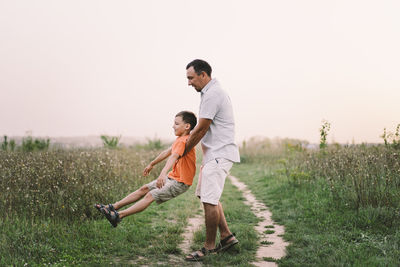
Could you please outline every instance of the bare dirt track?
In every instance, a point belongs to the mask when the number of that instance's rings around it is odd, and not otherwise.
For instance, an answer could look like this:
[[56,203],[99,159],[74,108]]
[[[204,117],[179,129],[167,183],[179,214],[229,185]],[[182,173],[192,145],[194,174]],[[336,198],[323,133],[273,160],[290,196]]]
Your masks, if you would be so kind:
[[[285,256],[286,253],[285,250],[288,243],[283,240],[282,236],[284,233],[284,227],[275,223],[271,218],[271,213],[268,209],[262,202],[258,201],[244,183],[240,182],[237,178],[233,176],[229,176],[229,178],[233,184],[241,191],[246,200],[245,204],[249,206],[254,214],[262,220],[259,223],[255,228],[258,233],[260,237],[260,243],[259,247],[257,251],[257,262],[251,263],[257,266],[278,266],[275,262],[264,261],[265,258],[275,259],[279,259]],[[269,235],[264,232],[271,230]]]
[[[282,236],[284,233],[284,227],[275,223],[271,218],[271,213],[266,206],[262,202],[258,201],[245,184],[239,181],[239,179],[233,176],[228,176],[233,185],[237,187],[242,192],[245,199],[246,199],[245,204],[249,206],[252,212],[261,220],[255,228],[260,238],[260,243],[256,254],[257,260],[256,262],[251,262],[256,266],[264,266],[268,267],[273,266],[277,266],[276,262],[267,261],[264,259],[276,260],[284,257],[286,253],[285,250],[288,243],[283,240]],[[204,214],[202,213],[189,219],[188,225],[184,231],[184,241],[181,243],[180,247],[185,254],[192,252],[190,248],[194,233],[204,224]],[[197,262],[192,266],[201,266],[201,262]],[[198,209],[201,209],[200,205]]]
[[[179,246],[185,255],[187,255],[193,252],[190,248],[192,241],[194,238],[194,233],[199,230],[199,229],[203,224],[204,226],[204,216],[203,212],[191,218],[189,218],[187,227],[185,228],[183,236],[184,240],[183,241]],[[203,265],[199,262],[194,262],[189,265],[193,266],[199,266]],[[199,210],[201,210],[200,206],[199,205]]]

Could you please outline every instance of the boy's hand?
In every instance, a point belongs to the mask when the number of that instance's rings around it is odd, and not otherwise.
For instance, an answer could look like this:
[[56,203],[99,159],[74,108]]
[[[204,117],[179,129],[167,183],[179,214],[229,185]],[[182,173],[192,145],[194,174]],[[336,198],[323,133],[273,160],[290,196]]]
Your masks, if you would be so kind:
[[143,172],[143,176],[147,176],[153,168],[154,167],[150,164],[147,166],[146,167]]
[[166,176],[164,176],[160,175],[157,180],[156,184],[157,188],[161,188],[165,185],[166,181]]

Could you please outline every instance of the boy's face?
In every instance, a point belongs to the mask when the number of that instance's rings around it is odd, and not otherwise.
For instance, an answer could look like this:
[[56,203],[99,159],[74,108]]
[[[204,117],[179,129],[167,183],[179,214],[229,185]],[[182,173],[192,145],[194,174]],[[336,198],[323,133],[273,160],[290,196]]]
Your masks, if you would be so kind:
[[181,136],[185,134],[190,131],[190,124],[183,121],[182,116],[176,116],[174,121],[173,128],[176,136]]

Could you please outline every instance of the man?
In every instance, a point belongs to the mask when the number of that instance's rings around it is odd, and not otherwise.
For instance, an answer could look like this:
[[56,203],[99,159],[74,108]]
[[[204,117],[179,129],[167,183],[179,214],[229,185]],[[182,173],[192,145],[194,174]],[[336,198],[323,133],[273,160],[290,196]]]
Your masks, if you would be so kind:
[[[201,139],[203,154],[203,160],[198,183],[196,190],[196,194],[200,199],[203,204],[205,213],[206,231],[206,240],[203,248],[190,254],[185,259],[189,261],[195,261],[200,260],[209,253],[218,252],[226,250],[239,242],[230,231],[225,218],[222,206],[219,200],[222,194],[224,183],[230,169],[234,162],[239,162],[240,160],[238,149],[234,142],[234,120],[232,107],[230,99],[226,92],[222,90],[218,81],[211,78],[212,67],[206,62],[202,60],[196,59],[188,64],[186,68],[187,73],[188,85],[193,86],[197,92],[201,92],[201,98],[198,124],[193,130],[186,144],[186,151],[190,151]],[[216,248],[215,244],[217,229],[219,229],[221,241]]]

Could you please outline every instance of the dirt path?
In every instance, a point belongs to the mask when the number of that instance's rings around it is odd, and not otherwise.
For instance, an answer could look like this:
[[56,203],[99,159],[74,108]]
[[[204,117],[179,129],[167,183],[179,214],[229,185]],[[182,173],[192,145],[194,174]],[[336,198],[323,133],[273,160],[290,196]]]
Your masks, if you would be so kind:
[[[284,234],[284,227],[280,225],[275,224],[271,217],[271,213],[268,209],[262,202],[258,201],[245,184],[241,182],[234,176],[228,176],[234,186],[236,186],[243,194],[246,200],[245,204],[249,206],[253,213],[261,220],[255,228],[260,238],[260,245],[257,251],[256,258],[257,256],[257,262],[251,263],[257,266],[278,266],[275,262],[264,261],[264,258],[268,258],[279,259],[285,256],[285,249],[288,243],[283,240],[281,236]],[[201,209],[201,213],[189,219],[187,227],[185,228],[183,236],[184,240],[179,246],[181,248],[185,255],[193,252],[190,248],[192,241],[194,238],[194,234],[204,223],[204,216],[202,208],[199,205],[199,212]],[[200,262],[190,264],[193,266],[203,266]],[[269,235],[264,232],[270,230],[272,231]]]
[[192,240],[194,239],[194,234],[204,223],[204,215],[202,212],[201,214],[197,214],[195,217],[189,218],[187,227],[185,228],[183,236],[184,240],[183,241],[179,246],[186,256],[187,253],[188,254],[192,252],[190,248]]
[[[256,216],[262,220],[259,223],[255,228],[258,233],[260,237],[260,245],[257,251],[257,262],[251,263],[257,266],[277,266],[276,262],[268,262],[263,260],[263,258],[268,258],[279,259],[285,256],[285,249],[288,243],[283,240],[281,236],[284,234],[284,227],[279,225],[275,224],[271,218],[271,213],[268,209],[262,202],[258,201],[244,183],[240,182],[237,178],[233,176],[229,176],[230,181],[231,179],[232,184],[236,186],[239,190],[243,192],[243,195],[246,199],[245,204],[248,205]],[[270,230],[275,231],[269,235],[264,232]]]
[[[200,214],[195,215],[195,216],[188,219],[188,224],[186,228],[184,230],[183,238],[184,238],[183,242],[179,245],[179,248],[183,251],[184,255],[187,255],[193,252],[191,248],[192,241],[194,240],[194,233],[198,231],[201,226],[204,225],[204,214],[202,209],[199,205],[199,210]],[[185,265],[196,266],[201,266],[203,265],[199,262],[193,262],[189,263],[184,261]]]

